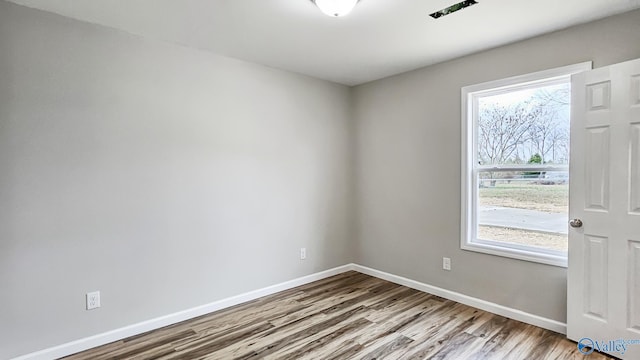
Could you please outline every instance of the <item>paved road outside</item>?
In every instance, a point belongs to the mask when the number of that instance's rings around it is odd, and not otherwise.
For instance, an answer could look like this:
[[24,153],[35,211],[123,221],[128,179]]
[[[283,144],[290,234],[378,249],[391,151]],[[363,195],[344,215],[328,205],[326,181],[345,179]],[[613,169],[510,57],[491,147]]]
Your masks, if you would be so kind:
[[480,207],[478,222],[481,225],[495,226],[538,231],[563,234],[568,234],[568,214],[549,213],[540,211],[501,207]]

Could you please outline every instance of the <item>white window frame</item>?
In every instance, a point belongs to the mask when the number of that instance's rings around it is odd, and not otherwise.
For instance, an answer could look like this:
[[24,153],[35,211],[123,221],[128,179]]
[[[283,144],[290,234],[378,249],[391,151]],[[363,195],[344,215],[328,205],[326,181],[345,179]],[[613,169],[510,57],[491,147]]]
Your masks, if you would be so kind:
[[563,267],[567,267],[567,252],[536,248],[527,246],[487,240],[477,239],[478,173],[482,171],[537,171],[568,170],[568,166],[525,166],[510,165],[484,166],[478,164],[477,137],[478,128],[477,123],[478,99],[482,97],[501,94],[546,85],[550,85],[570,81],[571,75],[592,69],[592,61],[576,64],[474,85],[463,87],[461,91],[462,159],[461,218],[461,249],[466,250]]

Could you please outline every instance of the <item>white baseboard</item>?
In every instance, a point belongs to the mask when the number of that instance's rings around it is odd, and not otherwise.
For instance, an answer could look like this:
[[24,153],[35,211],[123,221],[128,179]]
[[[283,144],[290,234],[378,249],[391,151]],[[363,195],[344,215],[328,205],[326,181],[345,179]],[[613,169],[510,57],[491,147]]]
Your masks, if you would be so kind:
[[177,323],[269,295],[352,270],[438,296],[496,314],[560,333],[566,334],[566,324],[522,311],[423,283],[356,264],[349,264],[295,279],[200,306],[135,324],[32,353],[15,358],[12,360],[50,360],[66,356],[129,337]]
[[355,264],[351,264],[351,269],[359,272],[398,284],[441,297],[502,316],[566,335],[566,324],[557,321],[487,301],[438,287],[426,284],[406,278],[359,265]]
[[116,341],[197,317],[216,311],[299,286],[342,273],[354,269],[352,263],[288,281],[207,304],[135,324],[64,344],[18,357],[12,360],[52,360]]

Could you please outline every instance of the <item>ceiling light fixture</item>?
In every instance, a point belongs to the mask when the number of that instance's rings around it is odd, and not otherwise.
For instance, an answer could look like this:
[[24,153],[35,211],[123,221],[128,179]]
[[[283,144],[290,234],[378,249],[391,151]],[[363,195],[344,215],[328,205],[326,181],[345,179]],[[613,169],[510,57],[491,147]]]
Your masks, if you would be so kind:
[[344,16],[351,12],[359,0],[311,0],[323,13],[329,16],[333,17],[337,17]]

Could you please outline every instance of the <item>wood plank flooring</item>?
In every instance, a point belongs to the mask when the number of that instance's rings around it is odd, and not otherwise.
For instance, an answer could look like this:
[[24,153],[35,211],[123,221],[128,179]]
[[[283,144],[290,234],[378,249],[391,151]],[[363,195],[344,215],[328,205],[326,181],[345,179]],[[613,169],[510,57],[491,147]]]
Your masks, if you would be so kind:
[[[575,344],[559,334],[473,308],[432,295],[355,272],[349,272],[259,299],[194,319],[66,357],[67,360],[134,359],[319,359],[536,359],[583,359]],[[594,353],[588,356],[588,360],[611,359],[605,355]]]

